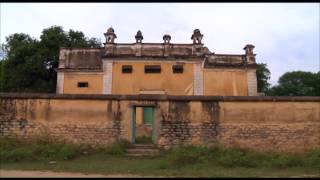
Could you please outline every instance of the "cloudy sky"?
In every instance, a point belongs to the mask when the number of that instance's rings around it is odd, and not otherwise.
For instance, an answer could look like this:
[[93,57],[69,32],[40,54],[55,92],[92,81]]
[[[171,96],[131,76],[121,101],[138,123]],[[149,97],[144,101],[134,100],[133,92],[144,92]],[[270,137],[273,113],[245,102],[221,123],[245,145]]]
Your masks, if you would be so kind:
[[320,32],[320,3],[314,3],[199,3],[1,3],[0,42],[4,43],[7,36],[14,33],[25,33],[39,39],[42,30],[53,25],[60,25],[66,30],[72,29],[82,31],[86,36],[99,38],[104,41],[103,33],[111,26],[115,29],[117,36],[116,42],[123,43],[131,43],[135,42],[134,36],[137,30],[141,30],[144,37],[143,42],[163,42],[162,37],[166,32],[172,36],[172,43],[191,43],[191,35],[194,28],[199,28],[204,35],[203,42],[212,52],[218,53],[244,54],[243,47],[249,43],[257,46],[254,50],[257,55],[257,63],[267,63],[271,73],[271,83],[275,84],[280,76],[287,71],[299,70],[317,72],[320,68],[319,56]]

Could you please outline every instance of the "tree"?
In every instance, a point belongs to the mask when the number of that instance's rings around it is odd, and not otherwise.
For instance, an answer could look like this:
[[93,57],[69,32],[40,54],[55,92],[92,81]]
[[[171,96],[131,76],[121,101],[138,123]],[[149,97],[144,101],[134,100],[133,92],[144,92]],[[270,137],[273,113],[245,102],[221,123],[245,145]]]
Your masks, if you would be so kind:
[[30,37],[29,35],[21,33],[19,34],[16,33],[6,38],[6,44],[4,47],[7,55],[1,64],[2,64],[1,85],[1,89],[4,91],[28,91],[35,85],[34,81],[39,77],[41,77],[41,70],[39,62],[40,58],[38,54],[39,45],[39,41]]
[[76,47],[80,48],[87,47],[87,41],[84,34],[83,33],[79,31],[75,31],[71,29],[70,31],[69,29],[68,36],[68,40],[69,42],[68,47]]
[[10,35],[10,36],[6,38],[6,42],[3,46],[5,56],[3,61],[1,61],[0,67],[0,91],[11,92],[55,92],[56,86],[56,73],[54,69],[58,67],[59,53],[61,47],[82,47],[86,48],[95,47],[100,47],[101,43],[95,38],[88,39],[82,32],[78,31],[69,30],[69,32],[65,32],[61,26],[52,26],[43,30],[39,40],[32,38],[28,35],[23,33]]
[[320,96],[320,72],[316,73],[300,71],[291,71],[293,72],[288,72],[284,74],[279,78],[278,85],[271,88],[268,94],[268,95],[285,96]]
[[256,73],[257,77],[257,84],[258,92],[261,92],[266,93],[270,87],[270,83],[268,81],[270,78],[270,71],[267,67],[267,64],[262,63],[258,63],[257,65],[257,69]]
[[96,48],[102,47],[101,46],[102,44],[100,39],[94,38],[90,38],[87,43],[87,47]]

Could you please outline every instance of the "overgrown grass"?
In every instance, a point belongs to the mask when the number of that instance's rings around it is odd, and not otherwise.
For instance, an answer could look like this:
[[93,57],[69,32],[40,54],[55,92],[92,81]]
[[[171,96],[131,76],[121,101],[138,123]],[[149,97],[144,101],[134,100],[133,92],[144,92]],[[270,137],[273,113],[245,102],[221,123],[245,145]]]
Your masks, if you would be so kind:
[[[69,171],[95,173],[134,173],[150,175],[191,176],[207,177],[209,176],[230,177],[230,171],[235,175],[240,174],[245,177],[245,173],[252,174],[249,176],[259,176],[260,172],[268,175],[270,172],[295,174],[306,174],[310,173],[320,176],[320,150],[314,150],[304,154],[299,154],[261,153],[239,148],[225,148],[221,146],[208,147],[202,146],[197,147],[189,146],[184,146],[171,149],[162,152],[160,156],[152,157],[125,157],[126,150],[130,145],[129,141],[121,140],[109,146],[92,146],[67,143],[63,141],[54,141],[47,139],[43,139],[27,142],[16,139],[0,139],[0,154],[1,168],[5,167],[11,169],[19,168],[33,170],[37,169],[42,170],[48,169],[60,171]],[[49,161],[58,161],[57,165],[51,165],[47,163]],[[223,171],[219,173],[215,171]]]
[[126,152],[126,148],[130,145],[127,141],[123,140],[118,141],[111,145],[107,146],[98,146],[94,147],[82,144],[76,144],[68,143],[64,141],[53,141],[48,138],[42,138],[36,139],[32,141],[27,142],[20,139],[12,138],[0,138],[0,160],[3,162],[15,162],[32,160],[35,161],[42,161],[65,160],[69,160],[85,155],[97,154],[112,155],[122,155]]
[[96,151],[93,153],[92,154],[96,153],[100,154],[113,155],[119,155],[117,156],[124,155],[126,152],[126,150],[129,146],[130,148],[130,142],[129,142],[125,140],[121,140],[111,145],[107,146],[100,146],[96,147]]
[[201,147],[186,146],[182,147],[178,147],[170,150],[162,154],[167,158],[169,163],[174,167],[180,167],[192,164],[207,163],[228,168],[240,167],[251,168],[280,168],[303,167],[307,167],[320,170],[320,150],[314,150],[304,155],[300,154],[286,153],[287,154],[273,153],[261,153],[244,149],[238,148],[234,148],[228,149],[221,146],[217,146],[209,148],[207,147]]

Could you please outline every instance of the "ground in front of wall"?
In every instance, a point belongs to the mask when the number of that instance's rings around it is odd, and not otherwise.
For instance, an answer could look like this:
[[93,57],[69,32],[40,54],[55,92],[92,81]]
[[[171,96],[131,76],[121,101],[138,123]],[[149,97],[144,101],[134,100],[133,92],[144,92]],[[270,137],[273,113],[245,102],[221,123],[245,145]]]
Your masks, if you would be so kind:
[[247,168],[243,167],[229,168],[218,166],[209,162],[197,163],[190,163],[183,166],[173,167],[167,165],[167,160],[161,157],[125,157],[121,156],[115,157],[109,157],[97,155],[89,155],[91,156],[80,157],[73,160],[61,161],[56,161],[55,163],[43,162],[8,162],[0,164],[0,177],[320,177],[320,172],[316,169],[310,169],[302,167],[286,168],[261,168],[263,167]]

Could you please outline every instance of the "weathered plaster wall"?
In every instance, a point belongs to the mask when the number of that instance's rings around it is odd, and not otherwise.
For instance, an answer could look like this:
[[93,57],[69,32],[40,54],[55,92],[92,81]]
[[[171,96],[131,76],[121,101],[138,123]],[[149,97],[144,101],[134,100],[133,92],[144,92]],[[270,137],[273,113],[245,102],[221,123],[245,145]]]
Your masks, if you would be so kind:
[[[244,69],[204,69],[200,67],[197,74],[194,65],[196,64],[188,62],[184,64],[184,73],[172,73],[172,65],[177,63],[174,61],[152,61],[146,61],[136,62],[123,60],[111,63],[112,68],[108,70],[105,66],[105,75],[101,72],[64,72],[62,77],[62,72],[60,72],[60,84],[57,92],[67,94],[141,94],[141,91],[147,91],[152,94],[152,91],[157,92],[163,92],[168,95],[209,95],[232,96],[241,96],[256,95],[256,89],[254,89],[255,82],[250,82],[255,79],[252,77],[248,83],[248,72]],[[161,73],[144,73],[144,65],[161,65]],[[122,65],[132,65],[133,69],[133,73],[122,73]],[[77,86],[78,82],[89,82],[89,87],[81,88]]]
[[124,130],[127,124],[120,124],[122,116],[119,102],[115,101],[83,100],[44,99],[0,99],[1,112],[1,135],[3,136],[15,134],[30,138],[41,135],[61,138],[75,142],[92,143],[108,143],[114,141],[124,134],[125,137],[125,134],[120,127],[121,126]]
[[51,137],[62,138],[75,142],[88,143],[103,143],[107,144],[121,138],[132,141],[132,106],[150,105],[155,107],[155,121],[156,141],[159,147],[165,148],[185,144],[192,144],[197,145],[201,144],[212,145],[218,143],[228,146],[244,147],[260,151],[279,151],[304,152],[313,148],[320,148],[320,97],[227,97],[205,96],[135,96],[71,95],[34,95],[4,94],[0,93],[0,136],[9,136],[18,135],[26,138],[30,138],[41,135],[50,135]]
[[[103,74],[100,72],[64,72],[64,76],[63,91],[64,94],[102,94],[103,92]],[[78,82],[88,82],[89,87],[81,87],[83,88],[78,87]]]
[[230,96],[248,96],[248,87],[247,74],[247,70],[243,69],[204,69],[204,95],[209,95]]
[[[114,62],[113,73],[112,94],[140,94],[140,91],[163,91],[169,95],[193,95],[193,65],[190,63],[184,63],[184,70],[182,74],[172,72],[172,65],[177,64],[174,61],[170,62],[165,62],[161,61],[157,62],[156,61],[152,62],[133,62],[131,61],[123,62],[117,61],[119,62]],[[144,65],[161,65],[161,73],[144,73]],[[132,65],[133,70],[131,74],[122,73],[122,65]]]
[[296,151],[303,152],[315,148],[320,148],[320,102],[220,102],[220,116],[218,137],[219,141],[228,146],[237,146],[264,151]]
[[160,112],[161,116],[160,121],[161,127],[160,134],[158,142],[160,146],[166,149],[170,147],[175,146],[186,144],[192,144],[196,145],[203,144],[213,144],[217,142],[217,129],[219,122],[218,118],[219,112],[218,106],[219,106],[218,102],[208,102],[194,101],[190,102],[186,101],[170,101],[166,103],[166,105],[161,107]]

